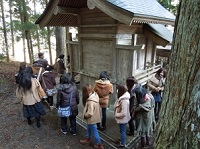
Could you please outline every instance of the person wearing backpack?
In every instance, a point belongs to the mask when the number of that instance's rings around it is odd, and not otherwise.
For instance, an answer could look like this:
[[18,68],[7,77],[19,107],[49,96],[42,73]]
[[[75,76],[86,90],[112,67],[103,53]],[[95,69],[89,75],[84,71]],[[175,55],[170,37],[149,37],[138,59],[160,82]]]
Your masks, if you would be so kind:
[[[58,85],[57,100],[56,107],[59,108],[59,107],[64,108],[70,106],[71,110],[71,115],[68,117],[60,117],[61,119],[61,131],[63,134],[67,134],[68,130],[71,134],[76,135],[76,117],[78,114],[79,95],[79,93],[75,84],[72,80],[70,74],[67,73],[61,76],[60,84]],[[69,131],[67,125],[67,120],[69,118],[70,124]]]

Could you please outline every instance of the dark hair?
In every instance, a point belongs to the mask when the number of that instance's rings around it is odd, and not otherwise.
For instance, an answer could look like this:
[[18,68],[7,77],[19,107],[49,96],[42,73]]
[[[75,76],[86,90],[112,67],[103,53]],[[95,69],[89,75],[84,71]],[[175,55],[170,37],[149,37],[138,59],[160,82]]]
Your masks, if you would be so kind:
[[161,68],[155,73],[159,75],[160,75],[160,74],[163,70],[163,68]]
[[84,86],[83,84],[82,91],[82,102],[85,107],[86,101],[89,97],[89,94],[94,92],[92,86],[89,84],[85,84]]
[[141,104],[145,102],[145,99],[144,98],[147,93],[147,90],[145,88],[141,87],[137,88],[136,88],[135,92],[136,98],[138,102],[138,104]]
[[99,79],[102,79],[109,80],[109,76],[107,72],[108,71],[102,71],[100,74]]
[[19,83],[19,89],[20,89],[25,93],[29,90],[30,90],[32,86],[31,77],[32,79],[32,74],[24,72],[21,74],[21,77]]
[[134,76],[131,76],[126,79],[126,84],[128,88],[128,92],[130,93],[132,88],[134,85],[134,84],[138,84],[137,80],[136,79]]
[[21,62],[19,68],[19,73],[22,73],[26,68],[26,63],[25,62]]
[[51,65],[48,65],[45,70],[47,71],[51,71],[55,68]]
[[60,83],[63,84],[73,84],[73,82],[70,74],[68,73],[63,74],[60,78]]
[[126,85],[123,84],[119,84],[117,85],[118,93],[118,98],[122,96],[122,95],[129,90],[127,88]]
[[40,57],[44,55],[43,51],[42,53],[41,51],[39,54],[38,52],[38,57]]
[[62,54],[60,55],[59,56],[60,59],[64,59],[64,55]]
[[33,71],[32,67],[29,66],[25,68],[27,69],[24,70],[25,73],[29,73],[29,74],[33,75]]

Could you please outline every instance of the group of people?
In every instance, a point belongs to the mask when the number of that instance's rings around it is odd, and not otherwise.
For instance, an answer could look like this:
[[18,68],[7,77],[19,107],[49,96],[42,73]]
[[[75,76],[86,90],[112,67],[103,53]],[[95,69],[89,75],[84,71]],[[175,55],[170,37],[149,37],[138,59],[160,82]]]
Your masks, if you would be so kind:
[[[143,147],[149,144],[149,137],[152,130],[155,129],[155,122],[158,118],[162,99],[162,92],[164,88],[166,73],[161,67],[157,72],[148,82],[147,85],[150,89],[150,92],[139,84],[134,76],[127,77],[125,85],[124,83],[117,84],[117,96],[114,105],[114,118],[119,126],[120,138],[118,142],[118,147],[122,148],[126,147],[126,135],[134,136],[136,131],[141,137],[141,146]],[[40,66],[44,69],[39,80],[36,79],[32,67],[20,66],[19,72],[18,87],[16,91],[17,98],[19,98],[23,104],[23,115],[27,120],[29,125],[33,124],[31,118],[35,116],[37,128],[41,127],[40,120],[40,116],[46,114],[45,110],[41,101],[44,98],[40,98],[38,94],[38,88],[43,88],[44,92],[57,86],[57,95],[56,108],[71,106],[71,115],[68,117],[61,117],[61,132],[66,135],[69,131],[72,135],[76,135],[76,118],[78,114],[79,94],[78,90],[70,74],[64,71],[59,73],[60,81],[58,85],[56,83],[54,74],[52,71],[53,67],[49,65],[43,60],[41,61],[43,65]],[[84,84],[82,87],[82,104],[84,105],[83,116],[87,124],[87,132],[86,137],[80,140],[80,144],[89,144],[93,135],[96,142],[93,148],[99,149],[103,149],[104,147],[101,141],[98,131],[103,131],[107,129],[106,122],[107,117],[106,110],[109,104],[109,97],[113,92],[113,86],[106,71],[102,71],[100,74],[99,79],[94,82],[94,87],[90,84]],[[47,96],[46,99],[49,104],[51,109],[53,109],[53,96]],[[69,117],[70,127],[67,127],[67,121]],[[63,59],[64,55],[61,55],[58,60]],[[35,64],[41,64],[38,60]],[[65,69],[63,61],[62,62],[63,69]],[[126,126],[128,123],[129,127],[128,131]]]

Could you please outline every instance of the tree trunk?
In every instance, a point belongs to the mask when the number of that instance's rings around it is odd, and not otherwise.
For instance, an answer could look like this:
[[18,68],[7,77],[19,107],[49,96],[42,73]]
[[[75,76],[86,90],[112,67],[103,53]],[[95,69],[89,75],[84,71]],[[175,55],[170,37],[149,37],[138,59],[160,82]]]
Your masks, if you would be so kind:
[[[38,53],[40,53],[41,47],[40,46],[40,42],[38,30],[38,26],[36,26],[36,37],[37,41]],[[33,0],[34,6],[34,15],[36,16],[37,15],[36,12],[36,2],[37,1]]]
[[169,65],[162,106],[160,116],[159,126],[157,135],[155,149],[164,149],[168,148],[173,149],[200,149],[200,82],[200,40],[200,24],[199,26],[200,18],[200,4],[199,0],[194,0],[190,1],[186,0],[181,0],[178,15],[176,21],[174,37],[172,52]]
[[47,40],[48,38],[48,43],[49,55],[50,63],[52,66],[53,61],[52,63],[52,57],[51,44],[51,34],[50,27],[47,27],[47,31],[48,35]]
[[57,58],[60,54],[64,54],[66,57],[65,53],[66,49],[66,29],[63,27],[56,27],[55,31],[56,37],[56,56]]
[[13,17],[12,10],[12,0],[9,0],[9,7],[10,19],[11,33],[12,47],[12,56],[15,56],[15,47],[14,46],[15,44],[13,30],[13,24],[12,15]]
[[9,61],[9,53],[8,44],[7,35],[6,26],[4,13],[4,9],[3,0],[1,0],[1,4],[2,18],[3,24],[4,38],[5,42],[6,54],[6,60]]

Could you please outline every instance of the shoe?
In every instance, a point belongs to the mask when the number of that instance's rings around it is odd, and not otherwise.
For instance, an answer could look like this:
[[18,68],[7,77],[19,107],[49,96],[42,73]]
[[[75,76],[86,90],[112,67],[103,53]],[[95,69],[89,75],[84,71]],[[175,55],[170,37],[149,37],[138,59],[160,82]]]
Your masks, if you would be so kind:
[[130,132],[128,132],[127,135],[130,136],[134,136],[134,133]]
[[67,132],[62,130],[61,128],[61,132],[65,135],[67,134]]
[[76,134],[76,132],[73,132],[70,126],[69,131],[70,133],[75,136]]
[[97,149],[104,149],[104,146],[101,144],[94,144],[94,148]]
[[105,131],[106,129],[106,127],[98,127],[97,129],[100,131]]
[[119,143],[118,148],[126,148],[128,146],[120,144]]
[[80,140],[80,143],[84,145],[87,144],[89,144],[91,139],[90,138],[87,138]]
[[54,108],[54,106],[50,106],[50,107],[51,112]]
[[29,118],[28,123],[29,126],[30,124],[31,126],[32,122]]
[[42,127],[41,126],[40,122],[38,122],[37,125],[38,128]]

